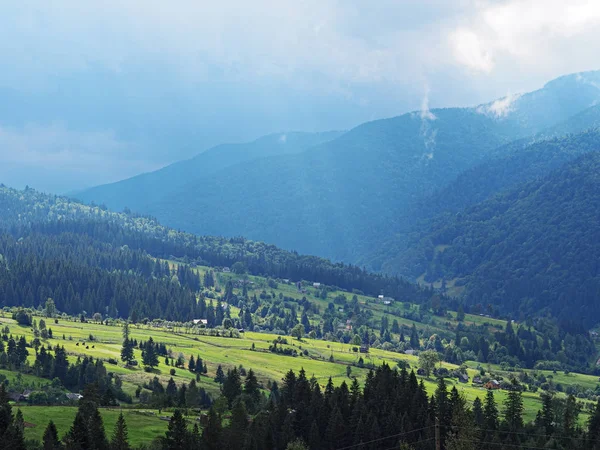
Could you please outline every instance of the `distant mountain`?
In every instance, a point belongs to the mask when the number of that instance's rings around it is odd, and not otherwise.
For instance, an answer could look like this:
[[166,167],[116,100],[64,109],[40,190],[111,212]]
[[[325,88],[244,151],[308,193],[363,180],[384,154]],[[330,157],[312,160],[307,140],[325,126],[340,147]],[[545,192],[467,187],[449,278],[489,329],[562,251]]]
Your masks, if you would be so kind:
[[277,155],[288,155],[298,153],[318,144],[329,141],[344,133],[340,131],[332,131],[317,133],[291,132],[268,135],[251,142],[235,144],[224,144],[209,149],[188,160],[177,162],[154,172],[142,174],[122,181],[96,187],[72,194],[82,201],[102,203],[114,210],[121,210],[126,207],[139,211],[143,211],[152,203],[196,180],[218,172],[233,165],[260,158]]
[[490,159],[464,172],[451,184],[413,206],[411,213],[417,223],[414,227],[401,233],[392,233],[382,246],[373,249],[365,258],[370,265],[388,273],[402,274],[414,280],[427,270],[429,260],[434,251],[434,245],[426,239],[420,240],[435,221],[446,220],[446,216],[457,213],[523,183],[537,179],[547,175],[554,170],[584,154],[595,151],[600,151],[600,131],[594,129],[582,133],[533,143],[522,148],[520,143],[508,145],[510,152],[501,157]]
[[[231,236],[240,235],[273,243],[285,248],[351,262],[359,262],[378,269],[383,262],[369,259],[372,249],[382,246],[396,233],[403,233],[415,226],[419,217],[413,215],[415,206],[451,184],[460,174],[495,156],[511,142],[538,134],[562,123],[600,101],[600,73],[593,72],[558,78],[535,92],[503,99],[473,108],[455,108],[416,112],[393,118],[366,123],[338,137],[295,154],[280,155],[243,161],[202,176],[178,175],[176,179],[168,174],[145,184],[133,179],[108,188],[84,192],[80,197],[87,201],[103,202],[113,207],[128,206],[136,211],[153,215],[171,226],[195,233]],[[526,140],[519,144],[521,148],[532,141]]]
[[[412,251],[413,263],[417,264],[418,255],[427,260],[424,282],[438,281],[438,286],[445,280],[448,286],[462,292],[468,304],[480,304],[485,309],[489,303],[504,313],[515,313],[521,318],[546,312],[558,317],[582,320],[589,326],[600,321],[600,305],[597,300],[600,289],[600,267],[597,256],[600,248],[600,152],[593,151],[567,163],[546,176],[518,186],[459,213],[440,216],[419,237],[418,250]],[[596,134],[595,148],[600,149],[600,140]]]
[[590,107],[600,103],[600,71],[592,71],[562,76],[549,82],[541,89],[521,95],[514,95],[499,99],[489,104],[476,107],[479,111],[513,124],[521,128],[540,131],[559,123],[563,122]]

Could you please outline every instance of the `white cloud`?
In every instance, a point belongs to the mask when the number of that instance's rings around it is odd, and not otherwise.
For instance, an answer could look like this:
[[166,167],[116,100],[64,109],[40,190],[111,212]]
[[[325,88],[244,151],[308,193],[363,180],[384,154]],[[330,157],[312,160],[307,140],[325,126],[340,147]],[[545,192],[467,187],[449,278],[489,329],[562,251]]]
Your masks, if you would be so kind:
[[486,105],[482,105],[477,108],[477,112],[496,118],[503,118],[508,116],[511,112],[515,110],[515,102],[520,98],[521,94],[510,94],[502,98],[498,99],[491,103]]
[[597,64],[597,61],[585,61],[581,59],[582,46],[588,45],[584,52],[590,57],[593,53],[589,45],[598,49],[598,25],[600,25],[600,2],[593,0],[517,0],[491,1],[474,2],[473,13],[465,19],[463,24],[455,28],[450,34],[454,55],[456,62],[472,70],[489,74],[499,65],[498,61],[529,74],[542,70],[546,71],[571,65],[571,69],[562,69],[567,72],[581,70],[582,64]]
[[494,65],[490,53],[485,47],[480,38],[475,32],[462,28],[453,32],[451,36],[451,41],[453,45],[454,55],[457,61],[461,64],[472,70],[488,73],[492,71]]

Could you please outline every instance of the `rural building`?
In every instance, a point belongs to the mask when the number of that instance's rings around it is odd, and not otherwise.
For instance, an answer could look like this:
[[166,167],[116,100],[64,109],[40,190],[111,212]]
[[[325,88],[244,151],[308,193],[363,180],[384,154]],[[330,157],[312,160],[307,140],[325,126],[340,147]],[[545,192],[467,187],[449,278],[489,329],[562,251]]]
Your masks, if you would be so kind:
[[491,380],[485,384],[484,387],[487,389],[500,389],[500,383],[496,380]]
[[26,400],[24,396],[20,393],[9,393],[8,396],[9,400],[11,400],[15,402],[19,402],[24,401]]
[[313,287],[318,288],[322,285],[320,284],[322,283],[316,282],[314,284],[313,282]]
[[80,394],[76,393],[67,393],[66,396],[69,400],[73,400],[77,401],[84,397]]

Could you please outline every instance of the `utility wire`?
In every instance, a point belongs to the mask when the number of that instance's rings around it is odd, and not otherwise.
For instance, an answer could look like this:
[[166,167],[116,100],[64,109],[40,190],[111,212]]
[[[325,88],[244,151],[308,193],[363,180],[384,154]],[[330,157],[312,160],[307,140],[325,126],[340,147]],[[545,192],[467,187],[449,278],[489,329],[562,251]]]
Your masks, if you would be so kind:
[[476,428],[456,426],[450,426],[447,428],[454,429],[468,429],[476,431],[489,432],[497,432],[501,434],[523,435],[531,437],[550,438],[550,437],[558,439],[570,439],[580,441],[585,441],[594,442],[595,440],[593,439],[577,437],[572,437],[563,435],[559,435],[553,434],[554,435],[540,434],[535,434],[524,432],[499,430]]
[[426,427],[392,435],[376,439],[370,441],[362,442],[361,443],[337,449],[338,450],[346,450],[369,444],[376,442],[382,441],[388,439],[404,436],[413,433],[433,428],[436,426],[432,425],[427,427]]

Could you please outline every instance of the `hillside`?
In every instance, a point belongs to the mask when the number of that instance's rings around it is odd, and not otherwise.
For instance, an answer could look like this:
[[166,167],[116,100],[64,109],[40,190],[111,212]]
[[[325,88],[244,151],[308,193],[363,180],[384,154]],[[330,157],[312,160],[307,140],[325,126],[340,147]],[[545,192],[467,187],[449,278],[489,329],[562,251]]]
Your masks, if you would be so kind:
[[[593,411],[597,374],[594,342],[585,328],[544,317],[530,317],[520,323],[465,313],[461,304],[429,289],[420,289],[398,278],[386,277],[314,257],[305,257],[252,241],[194,236],[168,229],[154,220],[125,213],[116,213],[28,190],[0,189],[0,307],[0,382],[0,408],[5,408],[4,388],[10,392],[28,425],[24,436],[38,440],[50,418],[67,442],[84,414],[93,407],[95,425],[103,418],[111,427],[117,420],[115,407],[123,407],[127,422],[137,428],[130,434],[131,442],[150,445],[174,424],[178,407],[186,411],[187,419],[203,427],[202,442],[227,442],[241,430],[261,448],[270,447],[261,427],[274,422],[278,440],[285,444],[291,424],[280,420],[283,415],[312,424],[312,445],[330,435],[330,424],[357,422],[357,430],[378,430],[372,424],[394,415],[379,439],[399,430],[390,428],[399,422],[416,431],[440,402],[461,398],[464,406],[491,399],[483,384],[497,380],[499,389],[492,398],[501,403],[518,394],[524,404],[523,419],[532,420],[550,394],[559,412],[564,404],[576,402],[582,424]],[[224,437],[208,438],[207,430],[217,421]],[[317,411],[327,427],[321,433],[310,411]],[[84,394],[77,409],[71,391]],[[347,445],[360,445],[361,437],[346,438]],[[130,360],[123,356],[127,343],[131,350]]]
[[579,134],[539,141],[529,145],[518,143],[512,143],[505,147],[501,156],[490,159],[464,172],[446,187],[413,205],[410,213],[417,225],[409,229],[399,230],[384,242],[385,244],[375,248],[360,261],[368,266],[389,273],[401,274],[414,279],[423,273],[425,269],[421,263],[425,257],[422,253],[423,247],[413,245],[421,233],[429,227],[429,221],[442,214],[459,212],[519,184],[542,177],[566,163],[588,152],[600,150],[600,132],[595,129]]
[[[300,255],[269,245],[240,238],[230,239],[184,234],[165,227],[154,220],[123,213],[115,213],[96,207],[91,207],[60,197],[45,195],[30,189],[23,191],[0,187],[0,209],[4,212],[0,219],[0,254],[5,266],[0,272],[0,289],[3,306],[23,305],[36,307],[50,297],[57,297],[61,310],[75,315],[82,310],[107,312],[112,316],[129,316],[134,309],[142,317],[190,320],[196,312],[194,292],[198,290],[200,281],[189,273],[189,265],[203,264],[217,267],[232,266],[238,262],[250,274],[297,280],[309,280],[374,295],[384,294],[417,302],[427,300],[432,295],[401,279],[370,273],[357,267],[331,262],[322,258]],[[155,263],[154,258],[177,259],[185,263],[175,281],[164,267]]]
[[[497,321],[492,327],[472,319],[473,329],[452,322],[447,309],[458,309],[459,303],[429,289],[420,288],[402,279],[373,274],[352,266],[332,263],[320,258],[302,256],[252,241],[194,236],[176,232],[151,220],[122,213],[114,213],[29,190],[22,192],[0,187],[0,208],[6,212],[0,222],[0,307],[43,308],[48,298],[53,298],[56,309],[67,314],[91,317],[97,313],[108,318],[130,318],[134,321],[163,320],[183,322],[204,318],[208,328],[220,328],[228,318],[230,327],[287,334],[301,323],[305,334],[314,331],[314,337],[348,343],[354,339],[383,348],[404,351],[409,343],[404,338],[410,336],[413,348],[417,328],[427,339],[433,334],[451,341],[457,331],[472,339],[471,344],[460,349],[451,345],[446,353],[447,362],[459,362],[482,352],[481,362],[499,363],[509,361],[531,368],[536,360],[556,360],[555,352],[537,348],[538,335],[529,332],[521,337],[523,348],[516,344],[505,355],[488,353],[487,348],[499,340]],[[568,334],[585,334],[581,327],[558,329],[545,325],[540,327],[539,339],[553,339],[561,342]],[[588,371],[589,351],[572,348],[562,364]],[[226,311],[218,307],[221,301],[228,305]],[[387,303],[378,298],[388,296]],[[373,329],[381,330],[378,337]],[[352,322],[350,329],[343,325]]]
[[550,313],[557,318],[583,320],[588,326],[599,322],[600,310],[596,300],[600,286],[597,259],[599,236],[597,224],[599,219],[600,194],[600,152],[591,152],[561,167],[545,177],[520,185],[455,215],[444,215],[435,220],[429,231],[422,233],[415,253],[428,260],[425,281],[431,281],[443,278],[464,286],[467,302],[472,305],[495,305],[502,311],[513,313],[520,317],[535,314]]
[[[115,186],[112,194],[90,196],[83,192],[81,198],[102,203],[116,196],[126,200],[134,196],[147,198],[144,204],[126,205],[139,212],[153,215],[173,227],[195,233],[229,236],[242,236],[275,244],[281,247],[344,261],[371,264],[365,255],[388,239],[390,229],[401,230],[409,228],[416,221],[411,212],[414,203],[433,194],[451,183],[458,175],[491,157],[496,149],[516,139],[528,137],[560,123],[594,104],[600,97],[594,81],[598,76],[596,72],[564,77],[549,83],[540,90],[512,99],[504,99],[474,108],[423,111],[363,124],[337,138],[297,154],[263,158],[232,165],[215,173],[192,177],[181,177],[176,181],[164,176],[152,189],[130,180],[126,192]],[[161,191],[159,196],[152,194],[156,190]]]
[[87,202],[93,202],[105,204],[113,210],[121,210],[126,207],[139,212],[145,212],[148,204],[158,201],[166,195],[181,188],[197,179],[201,179],[211,174],[217,173],[228,167],[256,159],[279,155],[290,155],[299,153],[311,147],[339,137],[343,132],[332,131],[319,133],[287,132],[265,136],[251,142],[234,144],[224,144],[208,149],[191,159],[175,163],[154,172],[143,174],[118,182],[100,186],[72,194],[76,197]]

